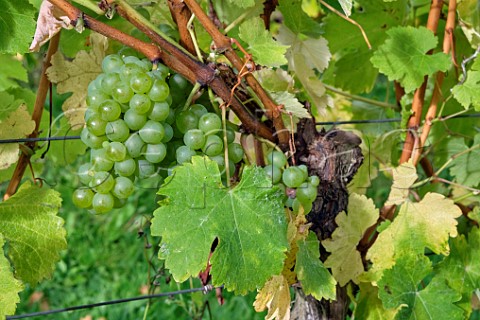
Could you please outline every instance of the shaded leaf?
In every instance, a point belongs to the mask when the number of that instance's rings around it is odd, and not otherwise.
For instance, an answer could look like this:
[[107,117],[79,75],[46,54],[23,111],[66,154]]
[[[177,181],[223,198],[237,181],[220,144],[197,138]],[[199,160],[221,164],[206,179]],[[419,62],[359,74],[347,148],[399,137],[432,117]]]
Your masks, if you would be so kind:
[[470,69],[467,73],[466,78],[464,82],[453,87],[452,92],[454,97],[464,108],[468,108],[472,106],[478,111],[480,111],[480,90],[478,90],[480,83],[480,59],[476,58]]
[[28,47],[35,29],[35,19],[36,9],[26,0],[17,0],[13,1],[7,0],[0,0],[0,27],[0,53],[10,53],[12,54],[28,52]]
[[302,8],[303,4],[299,1],[293,0],[280,0],[278,8],[282,14],[284,21],[285,26],[297,35],[301,33],[314,37],[319,36],[320,34],[320,25],[316,22],[304,12]]
[[4,238],[0,232],[0,319],[4,319],[5,315],[13,315],[15,312],[17,303],[19,303],[20,299],[18,293],[23,290],[23,286],[21,282],[14,278],[9,261],[5,258],[3,249],[4,245]]
[[[23,103],[16,110],[8,114],[8,115],[5,119],[0,121],[0,139],[12,139],[23,138],[32,133],[35,128],[35,124],[27,110],[27,108]],[[18,160],[19,156],[19,143],[12,143],[6,144],[0,144],[0,171],[7,168]]]
[[255,6],[255,0],[228,0],[228,1],[237,6],[244,8],[248,8],[253,6],[254,4]]
[[289,284],[283,275],[276,275],[266,282],[262,289],[258,293],[255,300],[254,305],[256,311],[259,312],[263,311],[268,308],[268,312],[265,318],[266,320],[275,319],[290,320],[290,301],[291,303],[290,295]]
[[247,51],[253,55],[254,61],[258,64],[273,67],[282,65],[287,63],[285,56],[285,54],[287,47],[274,40],[270,34],[266,29],[261,18],[257,17],[246,21],[239,27],[239,37],[248,44]]
[[316,236],[313,232],[309,232],[308,237],[304,240],[297,241],[298,246],[297,261],[296,260],[295,270],[298,278],[301,282],[302,288],[306,295],[310,294],[314,297],[319,300],[323,299],[334,300],[336,299],[336,281],[320,260],[319,242]]
[[382,302],[378,297],[378,287],[373,286],[369,283],[359,283],[359,295],[356,307],[354,311],[354,315],[356,319],[383,320],[393,320],[398,312],[402,306],[400,306],[396,309],[384,309]]
[[[453,138],[449,140],[447,145],[449,153],[455,157],[451,166],[449,169],[451,175],[455,177],[455,181],[460,184],[470,187],[474,187],[480,185],[480,163],[478,160],[480,156],[480,133],[477,133],[474,137],[474,139],[472,147],[467,146],[463,138]],[[470,151],[466,151],[472,148],[474,148]]]
[[216,237],[220,241],[210,260],[213,285],[225,284],[227,289],[243,294],[262,285],[273,275],[281,272],[288,244],[286,236],[286,225],[282,196],[278,189],[271,186],[271,181],[260,167],[248,167],[244,169],[240,183],[230,190],[223,187],[217,164],[211,159],[194,156],[192,161],[176,168],[173,175],[169,177],[160,189],[159,194],[168,197],[155,212],[151,227],[153,235],[162,237],[159,256],[165,260],[165,266],[169,268],[176,281],[183,281],[196,274],[206,267],[212,243]]
[[392,81],[397,81],[404,87],[406,92],[410,92],[421,86],[426,75],[430,76],[439,71],[446,71],[451,64],[450,59],[445,53],[438,53],[427,55],[428,51],[436,47],[438,40],[431,31],[424,27],[415,28],[410,26],[393,28],[387,31],[388,37],[384,44],[380,46],[371,59],[372,64],[386,75]]
[[299,118],[312,118],[305,106],[299,102],[297,98],[292,94],[288,92],[282,91],[284,92],[275,92],[270,94],[277,105],[284,105],[284,110],[293,116]]
[[19,188],[18,192],[0,205],[0,232],[5,237],[9,247],[8,255],[14,266],[16,277],[33,285],[50,275],[60,257],[59,251],[66,249],[66,232],[63,226],[63,220],[57,214],[61,204],[60,194],[56,191],[31,185],[27,183]]
[[254,72],[255,76],[262,86],[265,89],[271,92],[289,91],[293,89],[294,82],[292,77],[284,70],[279,68],[274,70],[270,68],[261,68],[263,69]]
[[[9,55],[0,55],[0,91],[6,90],[6,89],[14,87],[19,87],[17,80],[28,82],[27,71],[23,66],[21,61]],[[4,107],[2,105],[0,113],[3,111]],[[4,100],[0,100],[4,104]],[[2,91],[0,94],[4,94]]]
[[88,52],[86,51],[79,51],[73,61],[69,61],[65,59],[60,52],[56,52],[52,57],[51,64],[53,65],[47,69],[47,74],[50,81],[57,84],[57,92],[60,94],[70,92],[74,93],[64,102],[62,108],[69,122],[73,126],[84,124],[84,114],[86,107],[87,85],[101,73],[101,63],[104,57],[107,46],[107,41],[105,37],[96,33],[92,33],[90,38],[92,45],[92,50]]
[[366,230],[376,222],[379,216],[379,212],[376,208],[372,200],[366,197],[352,193],[349,198],[348,205],[348,215],[343,212],[339,213],[335,219],[338,226],[332,235],[331,239],[325,239],[322,243],[326,250],[331,253],[324,263],[325,267],[332,269],[332,273],[335,279],[339,282],[340,286],[343,286],[351,280],[355,282],[358,275],[362,273],[364,269],[361,256],[357,249],[358,244],[362,238]]

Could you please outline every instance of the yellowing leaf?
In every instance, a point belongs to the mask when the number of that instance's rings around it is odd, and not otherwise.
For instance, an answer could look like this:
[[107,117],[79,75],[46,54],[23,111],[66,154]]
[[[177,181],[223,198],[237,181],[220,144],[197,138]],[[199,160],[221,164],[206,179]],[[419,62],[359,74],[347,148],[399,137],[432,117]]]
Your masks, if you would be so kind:
[[396,309],[384,309],[382,302],[378,297],[378,287],[373,286],[369,283],[360,283],[359,285],[360,289],[356,307],[354,311],[355,319],[382,320],[393,320],[398,312],[402,308],[403,304]]
[[103,36],[92,32],[91,38],[92,48],[89,52],[85,51],[79,51],[73,61],[68,61],[58,52],[52,56],[52,66],[47,69],[47,74],[50,81],[57,84],[57,92],[61,94],[69,92],[74,93],[64,103],[62,108],[71,126],[77,126],[84,123],[84,114],[86,107],[87,88],[89,83],[96,78],[101,71],[101,63],[104,57],[107,46],[107,39]]
[[274,40],[268,31],[266,30],[262,19],[256,17],[246,21],[239,27],[239,37],[249,45],[247,50],[252,54],[255,62],[261,65],[264,65],[272,67],[279,66],[287,63],[285,56],[285,54],[287,47]]
[[417,180],[416,168],[413,166],[412,161],[407,162],[409,163],[404,163],[393,169],[393,184],[390,192],[389,197],[385,205],[398,205],[404,202],[408,197],[409,189],[413,183]]
[[336,300],[336,281],[325,267],[320,260],[319,246],[319,242],[316,236],[313,232],[309,232],[308,238],[297,242],[298,246],[297,261],[296,260],[295,270],[298,278],[301,282],[303,290],[307,296],[309,294],[319,300],[323,299]]
[[460,209],[455,205],[453,201],[444,197],[443,195],[435,193],[427,193],[424,198],[419,203],[406,202],[402,205],[397,216],[392,223],[381,232],[374,244],[367,253],[367,257],[373,264],[371,269],[368,275],[378,280],[384,270],[392,267],[397,259],[406,254],[423,254],[426,247],[438,254],[448,255],[449,251],[449,247],[448,243],[449,237],[453,237],[457,236],[457,231],[456,227],[457,223],[456,218],[462,214]]
[[365,231],[377,221],[379,213],[371,199],[352,193],[349,198],[348,209],[348,215],[342,212],[335,219],[338,227],[334,232],[331,239],[324,240],[322,244],[331,254],[324,263],[325,267],[332,269],[332,274],[342,287],[351,280],[356,281],[357,276],[364,271],[363,265],[360,254],[356,248]]
[[[10,113],[6,119],[0,121],[0,139],[12,139],[23,138],[32,133],[35,128],[35,122],[31,120],[31,117],[27,110],[27,106],[23,104],[18,107],[18,109]],[[19,157],[19,143],[14,143],[8,144],[0,144],[0,170],[4,170],[17,161]]]
[[20,300],[18,293],[23,290],[23,285],[19,280],[15,279],[13,275],[11,266],[9,262],[4,255],[4,238],[0,232],[0,319],[4,319],[5,315],[13,315],[16,309],[16,305]]
[[66,232],[63,226],[63,220],[57,214],[61,204],[61,199],[58,192],[46,188],[40,188],[26,183],[19,188],[18,192],[8,199],[0,204],[0,232],[8,242],[8,256],[14,267],[16,278],[34,285],[42,279],[50,275],[60,257],[58,251],[66,249]]
[[291,302],[288,282],[283,275],[276,275],[266,282],[262,289],[258,293],[254,305],[256,311],[259,312],[263,311],[268,307],[268,313],[265,318],[267,320],[273,319],[290,320],[290,302]]
[[295,215],[291,212],[288,213],[287,216],[291,217],[287,229],[287,237],[289,244],[289,249],[287,253],[287,256],[284,262],[284,266],[282,274],[286,279],[289,285],[291,285],[297,282],[296,274],[294,271],[294,267],[296,262],[296,258],[298,250],[298,241],[306,239],[309,233],[309,227],[310,225],[307,221],[302,209],[302,211]]

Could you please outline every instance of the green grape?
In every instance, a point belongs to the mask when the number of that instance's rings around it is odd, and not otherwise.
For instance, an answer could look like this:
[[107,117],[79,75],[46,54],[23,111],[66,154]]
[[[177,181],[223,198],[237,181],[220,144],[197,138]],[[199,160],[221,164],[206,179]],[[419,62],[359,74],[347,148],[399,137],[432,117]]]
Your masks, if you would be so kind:
[[228,151],[229,159],[233,161],[235,163],[242,161],[244,155],[244,151],[242,146],[240,144],[236,143],[230,143],[228,146]]
[[166,143],[172,140],[174,133],[174,131],[172,127],[167,123],[163,123],[163,127],[164,127],[165,134],[161,142],[164,143]]
[[301,171],[303,175],[303,181],[306,181],[308,178],[308,170],[307,166],[302,164],[303,165],[299,165],[298,167]]
[[133,110],[139,114],[146,114],[150,111],[152,104],[152,103],[148,96],[144,94],[139,94],[137,93],[132,97],[129,103],[129,107]]
[[91,207],[93,198],[94,197],[94,193],[91,189],[87,188],[80,188],[75,190],[72,196],[72,200],[75,206],[79,208],[87,208]]
[[155,80],[149,92],[148,91],[148,96],[152,101],[157,102],[161,102],[166,100],[169,95],[170,94],[168,85],[165,81],[161,80]]
[[282,175],[282,180],[285,185],[290,188],[296,188],[300,186],[303,182],[305,180],[303,174],[302,170],[297,167],[292,166],[285,169]]
[[147,72],[152,78],[160,80],[165,80],[168,76],[170,71],[169,68],[164,65],[159,63],[159,64],[156,65],[156,69]]
[[120,56],[116,54],[110,54],[112,55],[108,55],[103,59],[102,64],[102,69],[104,73],[114,73],[119,72],[121,68],[124,64],[124,62]]
[[130,86],[135,93],[138,93],[143,94],[149,91],[152,87],[153,82],[151,78],[147,73],[143,72],[137,72],[130,77]]
[[189,111],[195,114],[199,118],[205,114],[209,113],[208,112],[208,111],[203,105],[199,104],[193,104],[188,108],[188,112]]
[[174,75],[170,77],[168,83],[169,83],[170,93],[174,102],[175,105],[179,105],[186,100],[186,97],[188,97],[190,90],[191,92],[192,87],[190,83],[183,77],[179,74],[174,74]]
[[122,104],[127,103],[131,100],[134,94],[133,90],[131,89],[129,85],[122,81],[120,81],[115,89],[114,89],[112,93],[112,98],[113,96],[114,100]]
[[206,141],[203,147],[202,148],[203,153],[210,157],[218,155],[222,153],[224,146],[223,147],[223,142],[221,138],[215,135],[209,135],[211,136],[207,136]]
[[197,115],[187,110],[188,111],[183,111],[179,112],[177,116],[175,121],[177,129],[183,134],[187,132],[188,130],[197,128],[199,119]]
[[162,143],[158,143],[160,144],[147,144],[146,151],[144,155],[146,160],[152,163],[158,163],[162,162],[165,158],[167,150],[166,146]]
[[144,114],[140,114],[135,111],[136,110],[130,109],[125,112],[124,116],[124,120],[127,125],[130,129],[131,130],[138,130],[142,128],[145,124],[147,121],[147,116]]
[[216,162],[219,167],[220,172],[222,172],[224,170],[225,166],[225,159],[224,155],[219,155],[211,157],[210,156],[210,160],[212,160]]
[[139,134],[142,140],[146,143],[152,144],[156,144],[161,143],[161,142],[165,135],[165,130],[162,124],[158,122],[152,120],[148,120],[143,127],[139,130]]
[[125,199],[129,197],[134,191],[135,188],[133,182],[129,179],[125,177],[117,177],[115,180],[115,184],[113,190],[111,191],[112,195],[118,198],[119,199]]
[[82,130],[81,135],[81,140],[84,144],[93,149],[97,149],[102,147],[102,142],[107,141],[107,137],[105,136],[97,136],[89,132],[88,128],[84,127]]
[[[227,137],[227,142],[229,143],[233,143],[235,139],[235,132],[227,127],[226,133]],[[224,136],[224,131],[221,129],[217,131],[216,135],[220,137],[222,140],[223,142]]]
[[[122,58],[125,64],[135,64],[142,68],[143,70],[143,66],[139,64],[141,60],[135,55],[123,55]],[[139,35],[141,33],[140,31]]]
[[119,75],[116,73],[106,73],[102,79],[101,78],[100,85],[101,91],[108,95],[112,95],[112,94],[114,90],[120,82],[121,81]]
[[102,120],[110,122],[116,120],[120,117],[121,113],[121,107],[116,101],[110,100],[106,100],[99,106],[98,110],[99,114],[102,119]]
[[90,163],[87,163],[80,165],[79,170],[78,168],[77,174],[81,183],[88,185],[92,178],[93,174],[91,169],[91,165]]
[[124,159],[123,161],[115,162],[114,167],[115,173],[120,176],[128,177],[134,174],[136,168],[136,164],[135,160],[129,157],[129,158]]
[[92,205],[92,206],[96,213],[105,213],[113,209],[115,200],[113,196],[109,193],[97,193],[93,196]]
[[123,143],[119,142],[114,142],[108,143],[110,142],[104,142],[104,147],[106,151],[106,157],[110,160],[114,162],[118,162],[124,160],[127,154],[127,150]]
[[106,136],[112,141],[116,141],[121,142],[125,141],[129,137],[130,131],[127,125],[124,120],[120,119],[118,119],[112,122],[108,122],[106,128]]
[[292,203],[292,208],[295,213],[299,212],[300,206],[302,206],[304,210],[304,213],[305,215],[309,213],[312,209],[312,203],[306,203],[302,204],[297,198],[295,198]]
[[120,208],[124,207],[127,202],[127,200],[125,199],[120,199],[114,196],[113,195],[114,200],[114,204],[113,208]]
[[284,153],[276,150],[274,150],[268,154],[267,157],[267,162],[276,166],[279,168],[283,168],[285,167],[287,163],[287,159]]
[[205,143],[205,136],[203,132],[201,130],[197,129],[191,129],[186,132],[183,138],[183,140],[186,146],[190,147],[191,149],[196,150],[201,149]]
[[145,143],[141,138],[138,133],[132,133],[129,137],[124,143],[125,146],[129,155],[133,158],[137,158],[141,156]]
[[170,108],[169,113],[166,119],[165,118],[165,122],[171,125],[172,125],[176,122],[176,118],[175,111],[174,109]]
[[88,106],[94,109],[97,109],[100,105],[104,101],[109,99],[109,96],[102,92],[94,90],[94,91],[88,93],[86,101],[87,105]]
[[280,169],[276,166],[272,164],[270,164],[264,167],[264,169],[265,173],[271,178],[272,184],[276,184],[280,182],[282,178],[282,173]]
[[92,167],[95,172],[102,171],[109,171],[113,168],[113,164],[114,164],[111,160],[107,159],[105,149],[101,148],[102,149],[92,149],[91,152],[91,159]]
[[130,80],[132,76],[133,76],[137,73],[144,72],[145,70],[139,65],[135,63],[129,62],[127,62],[121,67],[120,72],[120,76],[122,80],[126,81],[126,83],[130,84]]
[[208,113],[201,116],[198,123],[198,128],[208,135],[209,134],[214,134],[218,132],[221,128],[222,127],[222,123],[220,117],[214,113]]
[[106,193],[110,191],[114,186],[114,179],[110,173],[105,171],[99,171],[94,174],[94,175],[91,181],[90,180],[89,186],[95,190],[97,192],[102,193]]
[[176,150],[176,159],[178,163],[178,164],[182,164],[185,162],[190,162],[192,157],[192,156],[196,155],[196,152],[188,147],[189,146],[182,146],[177,149]]
[[308,178],[308,182],[314,186],[314,187],[318,187],[320,183],[320,180],[318,176],[314,175],[313,175]]
[[160,122],[165,121],[168,117],[170,113],[170,108],[167,102],[155,102],[148,115],[148,118],[152,120]]
[[140,179],[144,179],[152,176],[156,173],[155,166],[155,165],[147,160],[139,159],[137,161],[136,176]]
[[86,123],[87,127],[90,133],[97,136],[97,137],[105,135],[105,130],[107,123],[107,121],[103,120],[98,113],[97,113],[90,115]]
[[317,195],[317,188],[311,184],[309,183],[302,183],[296,190],[296,198],[303,204],[311,204],[316,199]]

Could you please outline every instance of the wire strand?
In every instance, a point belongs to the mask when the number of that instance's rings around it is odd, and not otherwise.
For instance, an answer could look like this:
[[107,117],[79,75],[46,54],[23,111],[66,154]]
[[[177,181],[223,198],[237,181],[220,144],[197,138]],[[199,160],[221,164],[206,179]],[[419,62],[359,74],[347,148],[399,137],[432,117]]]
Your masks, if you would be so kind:
[[129,302],[148,299],[165,297],[190,293],[202,291],[206,294],[215,289],[223,288],[223,286],[218,287],[214,287],[211,285],[207,285],[202,287],[198,288],[187,289],[169,292],[147,295],[128,298],[112,300],[108,301],[90,304],[69,307],[58,309],[43,311],[11,316],[7,316],[6,320],[20,319],[41,316],[78,310],[95,308],[97,307],[111,305]]

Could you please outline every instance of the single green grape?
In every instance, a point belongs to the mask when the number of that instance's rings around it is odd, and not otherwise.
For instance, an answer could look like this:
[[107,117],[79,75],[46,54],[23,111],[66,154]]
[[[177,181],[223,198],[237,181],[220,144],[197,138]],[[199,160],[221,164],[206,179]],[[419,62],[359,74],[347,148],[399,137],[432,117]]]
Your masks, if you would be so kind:
[[108,55],[103,59],[102,64],[102,69],[104,73],[115,73],[119,72],[124,63],[123,59],[117,54],[110,54],[112,55]]
[[165,135],[165,130],[162,124],[158,122],[152,120],[148,120],[143,127],[139,130],[139,134],[142,140],[146,143],[153,144],[160,144]]
[[95,113],[90,116],[89,116],[87,121],[86,122],[87,127],[90,133],[97,136],[97,137],[105,135],[105,131],[107,123],[107,121],[103,120],[98,113]]
[[147,160],[143,159],[139,159],[138,161],[137,159],[137,166],[135,174],[140,179],[145,179],[155,175],[156,172],[155,165]]
[[120,116],[122,111],[121,108],[120,104],[113,100],[106,100],[98,107],[98,111],[100,116],[102,120],[109,122],[117,120]]
[[141,156],[144,146],[145,148],[145,143],[141,138],[138,133],[132,133],[129,137],[124,143],[125,146],[129,155],[133,158],[137,158]]
[[112,93],[112,96],[114,99],[116,101],[123,104],[128,103],[132,98],[134,94],[133,90],[130,88],[129,84],[126,83],[122,81],[120,81],[114,89]]
[[172,127],[167,123],[163,123],[164,131],[165,129],[165,134],[161,142],[164,143],[166,143],[172,140],[174,133],[174,131]]
[[296,190],[296,197],[302,204],[306,204],[307,205],[312,203],[316,199],[317,195],[317,188],[311,184],[309,183],[302,183]]
[[196,152],[187,146],[182,146],[177,149],[176,150],[176,159],[178,163],[178,164],[182,164],[185,162],[190,162],[192,157],[192,156],[196,155]]
[[114,185],[114,179],[110,173],[105,171],[99,171],[94,174],[94,175],[89,185],[92,188],[97,192],[102,193],[106,193],[110,191],[113,187]]
[[202,152],[208,156],[214,156],[218,155],[222,153],[224,147],[223,142],[221,138],[215,135],[208,135],[206,139],[204,146],[202,148]]
[[85,163],[81,165],[80,164],[77,174],[81,183],[85,185],[88,185],[91,180],[93,176],[93,173],[91,169],[91,163]]
[[302,170],[297,167],[292,166],[285,169],[282,175],[282,180],[285,185],[290,188],[296,188],[300,186],[303,182],[305,180],[303,174]]
[[167,150],[166,146],[162,143],[158,143],[160,144],[147,144],[146,151],[144,155],[145,159],[150,162],[153,163],[158,163],[162,162],[165,158]]
[[107,123],[106,128],[106,135],[111,141],[115,141],[122,142],[128,139],[129,135],[130,135],[130,131],[127,125],[124,120],[120,119],[117,119],[117,120],[110,122]]
[[115,173],[120,176],[128,177],[134,174],[136,169],[136,164],[135,160],[129,157],[123,160],[124,161],[115,162],[114,167]]
[[139,93],[142,94],[146,93],[152,88],[153,82],[152,78],[145,72],[137,72],[132,75],[129,80],[130,86],[135,93]]
[[198,126],[199,117],[194,113],[187,110],[188,111],[183,111],[179,112],[176,116],[176,121],[175,119],[176,126],[179,131],[184,134],[185,133],[189,130],[192,129],[196,129]]
[[314,187],[318,187],[320,183],[320,180],[318,176],[314,175],[313,175],[308,178],[308,182],[314,186]]
[[145,71],[143,67],[136,63],[131,62],[127,62],[121,67],[120,72],[120,76],[122,80],[129,84],[130,83],[130,79],[137,73],[143,72]]
[[150,99],[147,95],[143,94],[136,93],[131,99],[129,103],[130,108],[139,114],[148,114],[150,110],[152,105],[152,101]]
[[112,142],[106,142],[105,141],[104,146],[106,153],[106,157],[110,160],[114,162],[118,162],[124,160],[127,154],[127,150],[124,144],[120,142],[114,142],[116,141]]
[[111,191],[112,195],[118,198],[119,199],[125,199],[127,198],[134,192],[135,188],[133,182],[129,179],[125,177],[117,177],[115,180],[115,184],[113,190]]
[[302,164],[303,165],[299,165],[298,167],[301,171],[303,176],[303,181],[306,181],[308,178],[308,169],[306,165]]
[[165,121],[168,117],[170,113],[170,108],[167,102],[155,102],[148,115],[148,118],[152,120],[160,122]]
[[264,169],[265,173],[271,178],[272,184],[276,184],[280,182],[282,178],[282,173],[280,169],[276,166],[272,164],[270,164],[264,167]]
[[108,159],[107,158],[105,149],[102,148],[98,149],[91,149],[91,158],[92,168],[95,172],[102,171],[110,171],[113,167],[114,162]]
[[244,151],[242,146],[240,144],[236,143],[232,143],[228,144],[228,151],[229,159],[233,161],[235,163],[242,161],[244,155]]
[[209,113],[206,107],[200,104],[192,104],[188,109],[188,111],[193,112],[199,118],[205,114]]
[[75,190],[72,196],[72,200],[75,206],[79,208],[88,208],[92,206],[92,201],[94,196],[94,192],[91,189],[87,188],[80,188]]
[[92,202],[92,206],[96,213],[105,213],[113,209],[115,200],[113,196],[109,193],[96,193],[93,197]]
[[151,88],[148,93],[148,96],[152,101],[157,102],[162,102],[166,100],[170,93],[168,85],[165,81],[161,80],[155,80]]
[[218,132],[221,128],[222,127],[222,123],[220,117],[214,113],[208,113],[201,116],[198,123],[198,128],[208,135],[209,134],[214,134]]
[[107,137],[105,135],[101,136],[97,136],[93,134],[89,131],[87,127],[83,127],[80,137],[82,142],[89,147],[93,149],[96,149],[101,148],[104,141],[107,141]]
[[121,81],[119,75],[116,73],[106,73],[100,82],[100,87],[101,91],[110,96],[112,95],[114,90],[120,82]]
[[190,147],[192,150],[196,150],[200,149],[204,146],[206,139],[205,141],[205,136],[203,132],[201,130],[197,129],[189,129],[185,134],[183,138],[183,140],[186,146]]
[[279,168],[283,168],[285,167],[287,163],[287,159],[284,153],[276,150],[274,150],[268,154],[267,157],[267,161],[269,164],[273,164]]
[[130,109],[125,112],[124,116],[124,120],[130,130],[138,130],[142,128],[145,124],[147,121],[147,116],[144,114],[140,114],[135,111],[136,110]]
[[97,109],[100,105],[104,101],[109,99],[109,96],[104,93],[100,91],[94,90],[93,90],[87,94],[86,102],[87,106],[91,107],[92,108]]

